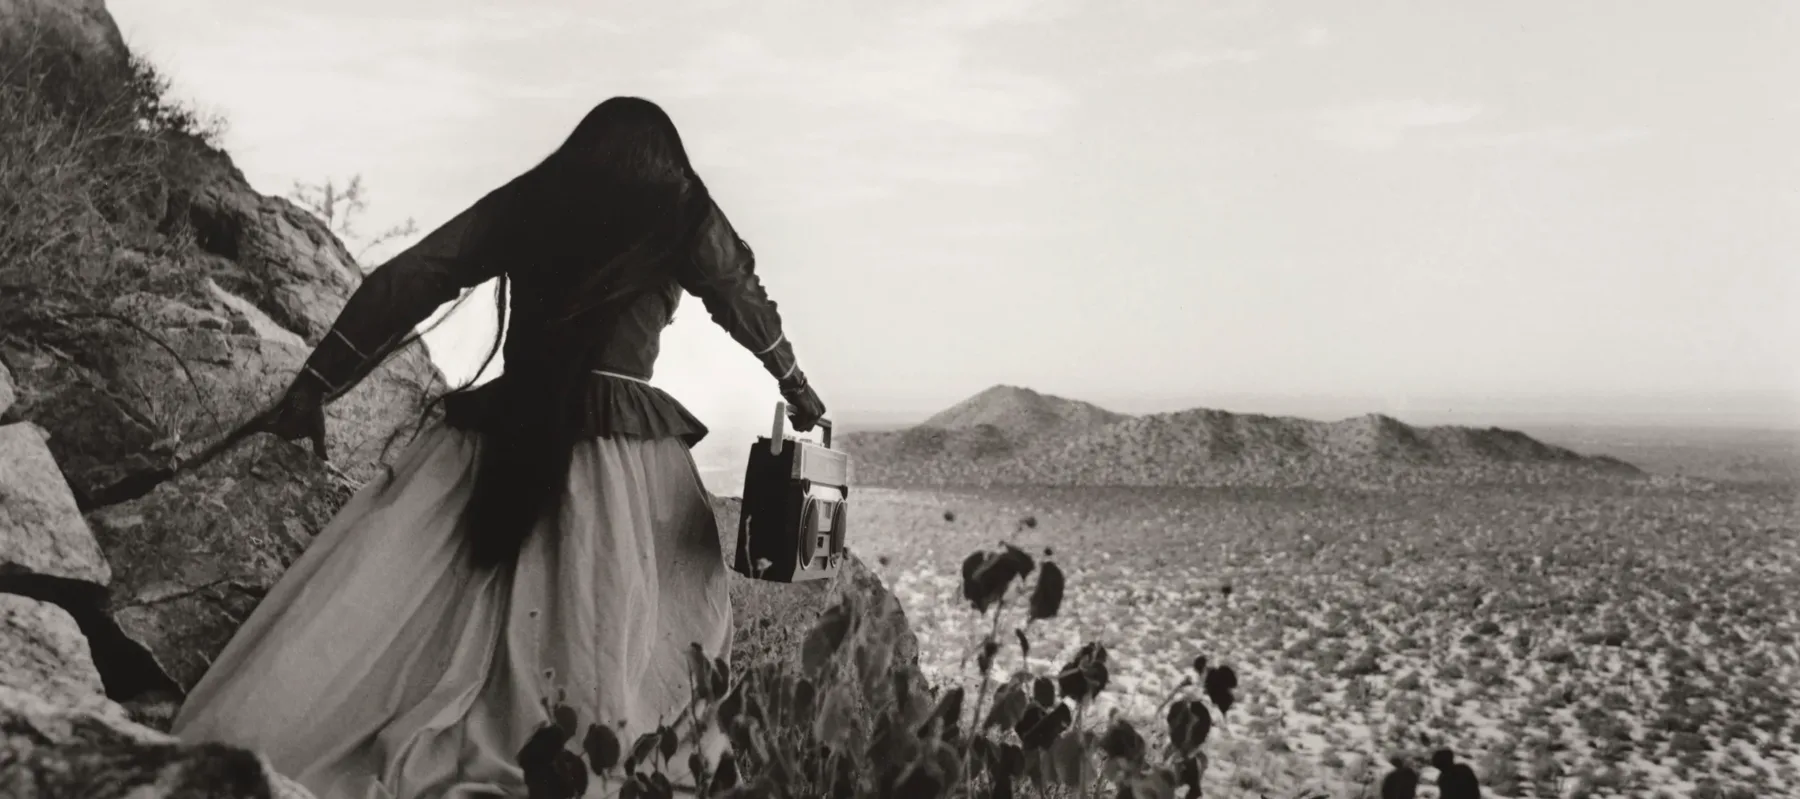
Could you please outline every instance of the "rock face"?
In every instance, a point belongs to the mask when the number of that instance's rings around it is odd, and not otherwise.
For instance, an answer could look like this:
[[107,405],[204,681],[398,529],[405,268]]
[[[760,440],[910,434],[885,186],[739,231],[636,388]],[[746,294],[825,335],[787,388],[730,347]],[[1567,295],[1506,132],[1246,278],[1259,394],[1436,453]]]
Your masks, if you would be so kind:
[[[113,298],[104,316],[34,328],[21,336],[0,330],[0,358],[18,393],[6,418],[26,420],[47,433],[47,455],[4,470],[31,469],[3,490],[12,534],[0,548],[0,570],[53,574],[42,562],[51,549],[89,540],[73,531],[75,507],[86,511],[99,546],[54,559],[68,573],[52,575],[113,588],[110,596],[69,597],[67,583],[31,595],[66,602],[94,644],[109,651],[100,666],[110,692],[122,700],[145,691],[189,688],[260,597],[361,480],[376,474],[388,435],[413,422],[421,399],[442,384],[423,349],[405,351],[328,409],[332,468],[326,468],[296,446],[269,438],[251,440],[198,471],[165,479],[177,459],[206,445],[264,407],[287,385],[357,283],[359,272],[347,252],[318,221],[283,200],[258,196],[221,154],[204,157],[191,185],[171,192],[164,226],[172,233],[190,225],[199,246],[185,251],[121,251],[120,262],[149,261],[144,267],[182,274],[166,292],[140,292]],[[14,432],[0,446],[21,447],[25,433]]]
[[354,490],[301,447],[270,438],[251,441],[196,472],[182,475],[142,498],[98,510],[88,517],[109,563],[127,564],[116,571],[107,609],[124,634],[145,644],[168,676],[185,691],[198,682],[208,664],[286,569]]
[[[0,340],[0,361],[10,367],[19,395],[10,414],[39,424],[51,433],[51,447],[85,509],[132,499],[155,484],[155,474],[237,426],[274,399],[296,375],[303,360],[328,329],[362,274],[349,254],[321,222],[285,200],[257,195],[225,155],[201,150],[194,159],[194,172],[172,189],[159,223],[163,236],[192,235],[198,246],[182,251],[124,249],[113,255],[119,266],[179,273],[163,290],[136,292],[113,298],[105,311]],[[373,475],[389,433],[413,422],[421,399],[444,386],[422,347],[401,353],[328,410],[333,463],[354,480]]]

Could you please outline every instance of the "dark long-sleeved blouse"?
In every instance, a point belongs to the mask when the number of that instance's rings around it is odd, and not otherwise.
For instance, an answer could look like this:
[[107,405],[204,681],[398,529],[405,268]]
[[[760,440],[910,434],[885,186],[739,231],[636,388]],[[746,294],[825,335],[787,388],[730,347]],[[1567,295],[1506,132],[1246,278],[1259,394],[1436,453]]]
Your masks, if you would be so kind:
[[[696,444],[708,430],[671,395],[648,384],[659,350],[660,332],[670,323],[683,290],[700,298],[713,320],[759,359],[777,381],[800,375],[792,345],[784,336],[776,304],[766,294],[754,271],[754,260],[716,204],[711,207],[692,252],[675,260],[664,284],[643,292],[618,312],[597,320],[593,335],[602,336],[579,406],[581,432],[584,436],[643,438],[680,437]],[[336,398],[373,369],[389,348],[462,291],[500,275],[504,265],[473,257],[502,204],[496,191],[367,275],[303,367],[303,378],[322,382],[328,398]],[[445,401],[446,423],[454,427],[481,430],[495,423],[504,373],[487,384]]]

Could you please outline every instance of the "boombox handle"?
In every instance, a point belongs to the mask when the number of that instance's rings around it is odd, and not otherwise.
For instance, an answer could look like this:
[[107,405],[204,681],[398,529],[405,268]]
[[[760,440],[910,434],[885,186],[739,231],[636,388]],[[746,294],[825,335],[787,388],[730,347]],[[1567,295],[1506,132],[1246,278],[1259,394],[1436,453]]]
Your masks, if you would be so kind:
[[[786,424],[788,420],[787,403],[778,400],[775,405],[775,411],[770,442],[770,452],[775,455],[780,455],[784,448]],[[822,443],[828,450],[831,446],[832,432],[832,424],[830,420],[822,418],[816,422],[822,433]]]

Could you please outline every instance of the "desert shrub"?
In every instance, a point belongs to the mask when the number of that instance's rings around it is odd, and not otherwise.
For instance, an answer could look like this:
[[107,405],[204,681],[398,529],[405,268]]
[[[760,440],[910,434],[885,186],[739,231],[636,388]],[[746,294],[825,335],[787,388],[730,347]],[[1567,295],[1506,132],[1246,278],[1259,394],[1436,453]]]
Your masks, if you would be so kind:
[[411,218],[373,234],[365,234],[356,223],[367,210],[367,190],[359,173],[342,183],[330,178],[318,183],[295,182],[287,198],[315,216],[350,249],[356,262],[365,270],[372,269],[369,254],[386,244],[418,233],[417,221]]
[[46,304],[95,308],[154,279],[142,262],[114,258],[119,246],[144,240],[162,223],[171,184],[186,172],[196,152],[215,143],[220,127],[170,98],[168,81],[149,63],[136,55],[114,61],[85,50],[58,26],[24,27],[0,33],[0,317],[10,324]]

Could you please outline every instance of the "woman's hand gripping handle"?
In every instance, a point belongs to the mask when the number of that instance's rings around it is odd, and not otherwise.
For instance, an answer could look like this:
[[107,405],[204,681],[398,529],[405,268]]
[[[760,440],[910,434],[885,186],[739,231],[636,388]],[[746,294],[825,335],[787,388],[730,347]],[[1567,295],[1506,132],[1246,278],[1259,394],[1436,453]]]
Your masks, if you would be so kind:
[[795,430],[799,432],[807,432],[817,425],[827,412],[826,406],[815,390],[809,385],[804,375],[796,370],[794,374],[780,383],[781,395],[788,406],[789,418]]

